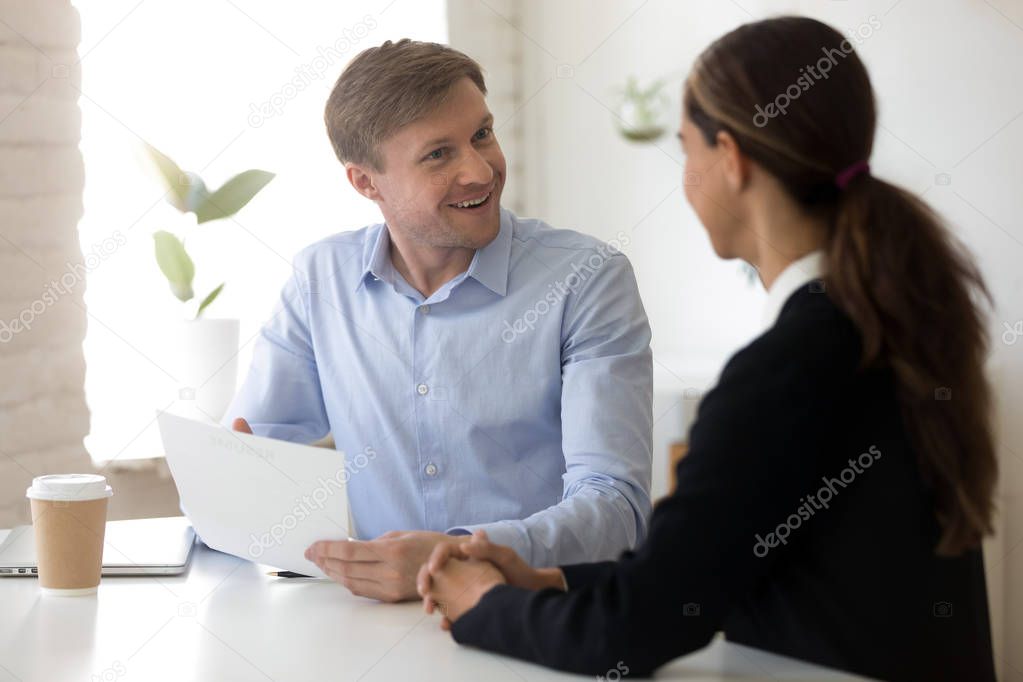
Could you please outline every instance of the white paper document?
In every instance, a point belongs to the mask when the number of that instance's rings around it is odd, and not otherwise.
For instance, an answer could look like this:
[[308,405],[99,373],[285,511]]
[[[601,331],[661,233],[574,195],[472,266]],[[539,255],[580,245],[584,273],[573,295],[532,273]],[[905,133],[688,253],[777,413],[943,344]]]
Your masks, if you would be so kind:
[[201,539],[212,548],[249,560],[312,576],[325,577],[318,567],[304,558],[304,550],[315,541],[349,539],[345,460],[343,453],[336,450],[308,446],[231,431],[223,426],[203,423],[166,412],[159,412],[158,421],[167,461],[181,498],[183,508]]

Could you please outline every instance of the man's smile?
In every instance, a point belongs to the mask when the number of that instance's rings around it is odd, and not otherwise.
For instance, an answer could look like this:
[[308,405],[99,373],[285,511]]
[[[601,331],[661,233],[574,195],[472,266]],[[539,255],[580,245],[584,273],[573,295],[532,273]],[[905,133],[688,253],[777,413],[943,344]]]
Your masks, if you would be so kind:
[[446,204],[450,207],[468,211],[477,210],[487,205],[493,193],[494,187],[481,193],[461,199],[459,201]]

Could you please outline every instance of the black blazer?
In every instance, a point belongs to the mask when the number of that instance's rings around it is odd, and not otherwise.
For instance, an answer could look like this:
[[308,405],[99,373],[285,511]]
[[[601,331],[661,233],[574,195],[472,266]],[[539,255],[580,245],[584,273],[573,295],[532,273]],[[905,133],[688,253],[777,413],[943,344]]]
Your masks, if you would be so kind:
[[600,675],[627,665],[632,676],[646,675],[670,660],[705,646],[721,629],[731,641],[871,677],[912,680],[994,680],[984,569],[979,549],[956,558],[940,558],[933,553],[940,531],[900,415],[890,370],[857,370],[861,348],[858,332],[816,283],[799,288],[786,302],[775,325],[730,359],[716,387],[706,394],[690,434],[690,449],[677,468],[678,489],[655,506],[645,544],[616,561],[563,567],[570,591],[528,591],[503,585],[496,587],[452,626],[455,640],[568,671]]

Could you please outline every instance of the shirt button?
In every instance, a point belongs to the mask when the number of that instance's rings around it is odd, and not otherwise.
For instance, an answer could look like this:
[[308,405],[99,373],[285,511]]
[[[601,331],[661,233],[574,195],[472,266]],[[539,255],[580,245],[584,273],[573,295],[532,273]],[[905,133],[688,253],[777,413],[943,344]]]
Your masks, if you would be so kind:
[[425,304],[419,307],[422,314],[427,315],[425,314],[429,314],[430,310],[430,306],[431,305]]
[[427,385],[423,383],[418,385],[416,389],[419,395],[425,395],[428,393],[429,389]]
[[428,463],[425,468],[425,473],[429,476],[436,476],[438,469],[434,463]]

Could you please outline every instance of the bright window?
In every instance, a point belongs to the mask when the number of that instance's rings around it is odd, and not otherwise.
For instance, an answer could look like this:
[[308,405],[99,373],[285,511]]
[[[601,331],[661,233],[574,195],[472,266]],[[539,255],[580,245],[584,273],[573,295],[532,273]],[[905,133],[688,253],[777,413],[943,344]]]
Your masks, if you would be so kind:
[[[131,2],[77,2],[82,24],[82,150],[86,166],[85,211],[79,226],[83,253],[97,253],[87,280],[86,395],[92,415],[91,432],[84,443],[96,462],[162,455],[154,411],[174,405],[180,389],[168,360],[171,325],[195,312],[197,301],[223,280],[226,288],[204,315],[241,319],[238,381],[248,368],[252,342],[291,270],[289,261],[300,248],[327,235],[379,221],[378,209],[351,190],[326,136],[322,115],[330,88],[348,60],[363,48],[404,37],[443,42],[447,35],[444,0],[308,4],[195,0]],[[233,219],[195,226],[162,200],[163,190],[141,151],[143,140],[172,157],[183,169],[199,172],[212,189],[249,167],[275,172],[277,177]],[[196,268],[196,301],[180,304],[155,264],[152,233],[162,228],[183,236]]]

